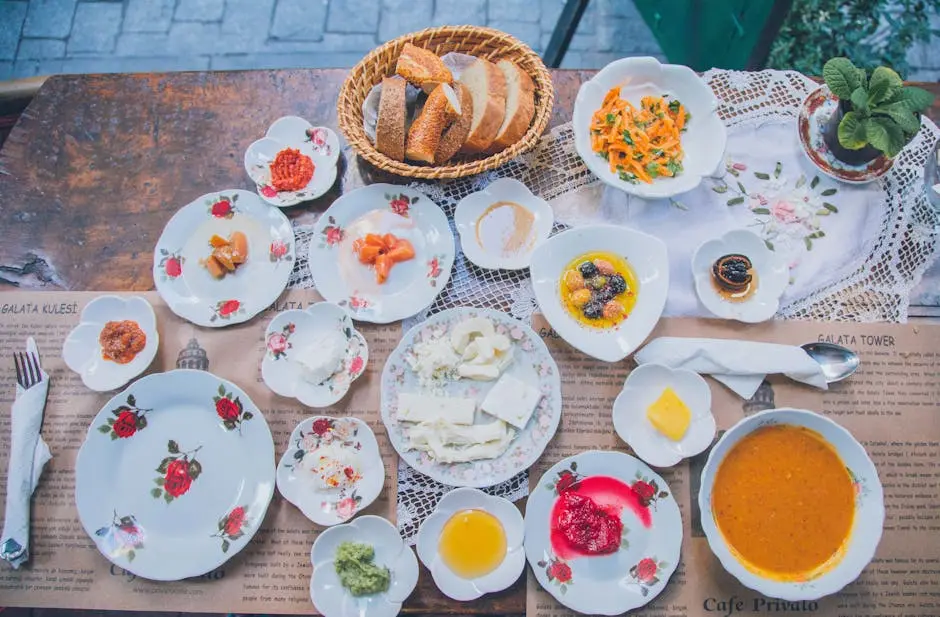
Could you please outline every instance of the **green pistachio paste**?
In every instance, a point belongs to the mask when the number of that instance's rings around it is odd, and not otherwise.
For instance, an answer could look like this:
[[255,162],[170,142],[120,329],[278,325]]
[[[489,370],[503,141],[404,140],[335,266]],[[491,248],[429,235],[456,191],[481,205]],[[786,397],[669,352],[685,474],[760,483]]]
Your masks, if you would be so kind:
[[354,596],[360,596],[384,592],[388,590],[390,582],[390,572],[388,568],[378,566],[373,563],[375,552],[373,546],[368,544],[355,542],[343,542],[338,547],[334,562],[335,569],[341,583]]

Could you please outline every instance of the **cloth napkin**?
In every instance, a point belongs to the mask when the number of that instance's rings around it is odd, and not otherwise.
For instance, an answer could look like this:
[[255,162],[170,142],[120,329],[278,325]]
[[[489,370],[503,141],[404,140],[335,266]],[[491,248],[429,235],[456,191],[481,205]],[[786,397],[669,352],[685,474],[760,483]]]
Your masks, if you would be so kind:
[[656,363],[676,369],[686,369],[702,374],[708,374],[728,387],[744,399],[749,399],[754,395],[767,374],[781,373],[797,381],[822,389],[827,389],[827,382],[820,366],[801,347],[786,345],[726,339],[662,337],[653,340],[635,354],[637,364]]
[[[40,435],[49,382],[48,374],[41,370],[42,380],[27,391],[17,384],[16,397],[12,409],[12,436],[7,481],[7,493],[3,531],[0,537],[0,555],[16,569],[29,559],[30,501],[45,465],[52,457],[49,448]],[[30,337],[27,341],[27,351],[39,355],[35,341]]]

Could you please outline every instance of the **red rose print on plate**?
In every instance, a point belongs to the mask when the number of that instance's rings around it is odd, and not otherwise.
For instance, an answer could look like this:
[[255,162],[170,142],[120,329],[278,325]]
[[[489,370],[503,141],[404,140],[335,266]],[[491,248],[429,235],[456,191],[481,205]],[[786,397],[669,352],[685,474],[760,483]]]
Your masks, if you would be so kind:
[[126,399],[126,403],[112,410],[111,413],[114,417],[107,419],[106,423],[96,427],[101,434],[109,434],[112,440],[129,438],[147,427],[146,414],[153,410],[136,407],[136,400],[134,394],[129,394]]
[[268,351],[272,355],[274,360],[278,360],[283,357],[286,357],[287,350],[292,348],[292,343],[288,340],[295,331],[296,327],[294,323],[288,323],[282,328],[280,332],[274,332],[269,335],[266,342],[266,347]]
[[289,254],[290,245],[286,242],[282,240],[276,240],[271,243],[270,247],[269,258],[271,262],[279,262],[283,260],[290,261],[293,259]]
[[420,199],[417,196],[410,198],[404,193],[396,195],[392,194],[385,194],[384,197],[388,201],[390,209],[397,215],[408,218],[409,214],[410,206],[415,203]]
[[247,517],[248,509],[248,505],[236,507],[220,519],[218,523],[218,532],[211,537],[218,537],[222,539],[221,547],[222,553],[227,553],[231,545],[231,542],[239,539],[244,536],[244,532],[249,526],[249,522]]
[[260,191],[263,196],[269,198],[276,198],[278,193],[278,192],[273,186],[265,184],[260,187]]
[[668,497],[668,492],[660,489],[655,479],[649,480],[637,472],[635,481],[631,485],[631,487],[638,497],[641,505],[645,507],[653,506],[654,510],[656,501],[663,498]]
[[167,444],[168,456],[161,461],[156,470],[161,475],[153,480],[157,487],[150,490],[154,498],[162,498],[169,504],[187,493],[202,471],[202,466],[195,457],[201,446],[189,451],[182,451],[177,441],[169,440]]
[[351,377],[355,377],[363,370],[364,366],[364,362],[362,356],[355,356],[351,361],[349,367],[349,373]]
[[331,153],[331,148],[327,143],[327,133],[325,129],[321,127],[314,127],[306,129],[305,133],[306,137],[305,141],[310,142],[316,152],[329,156]]
[[102,539],[99,541],[106,553],[113,557],[125,557],[129,563],[136,558],[136,551],[144,549],[145,533],[138,523],[134,515],[119,516],[115,510],[111,524],[100,528],[95,531],[95,536]]
[[182,269],[185,259],[179,252],[171,252],[164,248],[159,249],[161,259],[158,264],[158,268],[161,272],[161,279],[164,281],[176,279],[182,274]]
[[559,585],[559,593],[566,594],[568,586],[573,584],[573,574],[569,565],[563,560],[550,554],[546,553],[543,558],[536,563],[538,567],[545,570],[546,576],[551,583]]
[[655,557],[646,557],[641,560],[628,571],[630,575],[640,586],[642,595],[647,596],[649,592],[649,588],[654,586],[660,582],[659,576],[659,572],[668,565],[666,561],[657,561]]
[[249,411],[245,411],[239,397],[230,392],[226,392],[225,386],[220,384],[217,395],[213,397],[216,413],[227,430],[241,429],[241,423],[253,419],[253,413]]
[[345,233],[343,229],[338,225],[336,219],[332,215],[327,217],[327,225],[321,230],[318,248],[322,249],[328,247],[332,247],[337,245],[344,239]]
[[210,318],[210,322],[214,322],[218,319],[227,320],[231,319],[232,315],[245,313],[245,309],[240,300],[232,299],[220,301],[213,307],[213,314]]
[[545,488],[552,491],[557,495],[559,495],[573,486],[581,477],[577,472],[577,461],[572,461],[568,469],[561,470],[557,474],[554,482],[549,482],[545,484]]

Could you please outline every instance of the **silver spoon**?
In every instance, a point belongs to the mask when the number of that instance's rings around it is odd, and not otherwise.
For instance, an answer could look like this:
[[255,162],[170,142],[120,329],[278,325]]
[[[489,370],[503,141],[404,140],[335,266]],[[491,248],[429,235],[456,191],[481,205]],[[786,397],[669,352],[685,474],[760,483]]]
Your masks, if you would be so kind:
[[842,346],[825,342],[804,343],[801,347],[810,357],[820,365],[827,383],[832,383],[840,381],[855,373],[858,368],[860,361],[859,356],[853,351]]

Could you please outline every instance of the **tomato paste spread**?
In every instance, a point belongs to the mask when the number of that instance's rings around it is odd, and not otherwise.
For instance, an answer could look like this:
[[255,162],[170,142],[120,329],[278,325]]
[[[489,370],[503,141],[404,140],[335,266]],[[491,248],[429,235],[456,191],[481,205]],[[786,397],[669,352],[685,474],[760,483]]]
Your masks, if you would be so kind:
[[591,498],[569,491],[560,496],[561,506],[557,513],[557,528],[570,546],[588,555],[606,554],[614,552],[620,548],[623,524],[618,516],[612,514],[598,506]]
[[307,186],[313,176],[315,167],[310,157],[300,153],[298,149],[286,148],[278,153],[270,165],[271,177],[271,184],[277,191],[298,191]]
[[123,321],[111,321],[107,322],[99,335],[99,343],[102,349],[102,358],[121,364],[126,364],[132,361],[137,354],[146,346],[146,334],[134,320],[125,320]]

